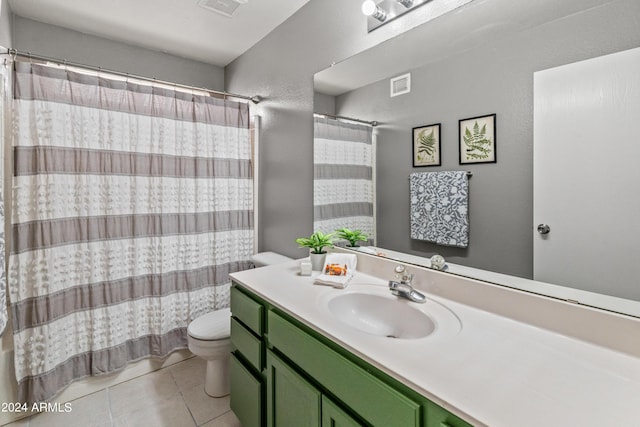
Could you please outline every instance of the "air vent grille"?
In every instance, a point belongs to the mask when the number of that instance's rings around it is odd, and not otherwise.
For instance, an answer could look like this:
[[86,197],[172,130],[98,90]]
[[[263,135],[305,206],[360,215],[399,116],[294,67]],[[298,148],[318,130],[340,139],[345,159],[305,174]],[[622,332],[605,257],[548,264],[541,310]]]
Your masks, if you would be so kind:
[[404,94],[409,93],[411,89],[411,77],[410,73],[403,75],[390,79],[390,96],[392,97]]

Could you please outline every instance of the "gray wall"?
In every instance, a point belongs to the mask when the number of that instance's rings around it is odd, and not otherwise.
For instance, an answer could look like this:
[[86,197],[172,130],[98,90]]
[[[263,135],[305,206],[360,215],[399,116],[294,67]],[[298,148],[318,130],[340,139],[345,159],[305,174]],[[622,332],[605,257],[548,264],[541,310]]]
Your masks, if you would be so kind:
[[[362,89],[382,102],[368,104],[372,114],[361,114],[359,94],[337,100],[337,114],[377,119],[393,125],[380,129],[378,191],[378,236],[380,245],[412,253],[428,255],[435,251],[432,246],[408,240],[408,174],[414,170],[411,166],[410,127],[439,122],[443,124],[443,169],[467,169],[475,172],[471,182],[471,247],[467,250],[438,247],[439,253],[471,265],[528,277],[532,275],[532,84],[534,71],[616,51],[639,46],[640,40],[636,19],[640,14],[640,1],[621,0],[522,32],[515,37],[445,59],[422,70],[412,77],[413,93],[407,96],[388,99],[388,82]],[[359,52],[379,41],[369,39],[356,24],[361,21],[360,1],[311,0],[307,5],[226,69],[227,90],[261,94],[270,98],[256,109],[263,117],[260,249],[277,251],[292,256],[303,256],[305,251],[296,249],[294,238],[309,233],[312,227],[312,148],[313,74],[340,59]],[[497,112],[497,143],[498,163],[493,165],[458,166],[457,119]]]
[[0,46],[8,48],[12,47],[12,20],[13,16],[7,0],[0,0]]
[[[411,71],[412,93],[394,98],[389,97],[389,81],[385,80],[337,97],[336,114],[376,119],[389,125],[378,127],[378,244],[382,247],[425,256],[439,253],[456,263],[531,278],[533,273],[533,72],[540,70],[639,46],[640,40],[637,19],[640,14],[640,2],[631,0],[612,3],[522,32],[513,37]],[[439,246],[409,239],[409,213],[408,176],[412,171],[469,170],[474,173],[470,181],[470,246],[464,249]],[[458,120],[493,113],[497,113],[497,164],[459,165],[458,140]],[[442,167],[412,168],[411,127],[442,122]],[[589,173],[588,169],[580,170],[569,173]]]
[[224,70],[216,66],[114,41],[35,21],[16,16],[14,20],[14,34],[12,47],[22,51],[90,65],[127,73],[216,90],[224,90]]
[[314,105],[313,112],[323,114],[321,113],[335,114],[336,104],[336,98],[337,97],[316,92],[314,95]]

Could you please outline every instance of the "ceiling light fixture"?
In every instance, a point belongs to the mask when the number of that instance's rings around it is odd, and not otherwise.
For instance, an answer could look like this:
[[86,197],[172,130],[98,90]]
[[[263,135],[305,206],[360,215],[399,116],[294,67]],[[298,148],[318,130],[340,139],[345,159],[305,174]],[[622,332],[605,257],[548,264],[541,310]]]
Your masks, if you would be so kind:
[[385,21],[387,17],[387,13],[376,5],[374,0],[365,0],[362,5],[362,11],[364,15],[372,17],[381,22]]
[[367,0],[362,3],[362,13],[367,16],[367,30],[370,32],[381,26],[386,24],[414,10],[419,7],[432,1],[433,0]]

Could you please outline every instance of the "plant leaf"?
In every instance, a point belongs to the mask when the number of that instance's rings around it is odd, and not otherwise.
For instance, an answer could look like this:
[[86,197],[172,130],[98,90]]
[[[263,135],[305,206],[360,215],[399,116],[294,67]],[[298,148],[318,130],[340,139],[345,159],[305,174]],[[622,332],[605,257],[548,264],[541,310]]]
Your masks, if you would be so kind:
[[418,136],[419,146],[418,153],[423,153],[429,156],[433,156],[436,149],[436,142],[434,133],[434,129],[427,135],[425,135],[426,130],[421,131]]

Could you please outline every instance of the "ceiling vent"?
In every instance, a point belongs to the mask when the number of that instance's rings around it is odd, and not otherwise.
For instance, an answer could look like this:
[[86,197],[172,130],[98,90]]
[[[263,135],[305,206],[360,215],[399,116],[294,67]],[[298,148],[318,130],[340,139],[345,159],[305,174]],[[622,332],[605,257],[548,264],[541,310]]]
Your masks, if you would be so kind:
[[390,79],[390,96],[392,97],[404,94],[409,93],[411,89],[411,77],[410,73],[406,73],[408,74],[403,75]]
[[238,8],[241,4],[245,4],[249,0],[198,0],[198,5],[203,8],[214,12],[218,13],[227,17],[232,17],[234,13]]

